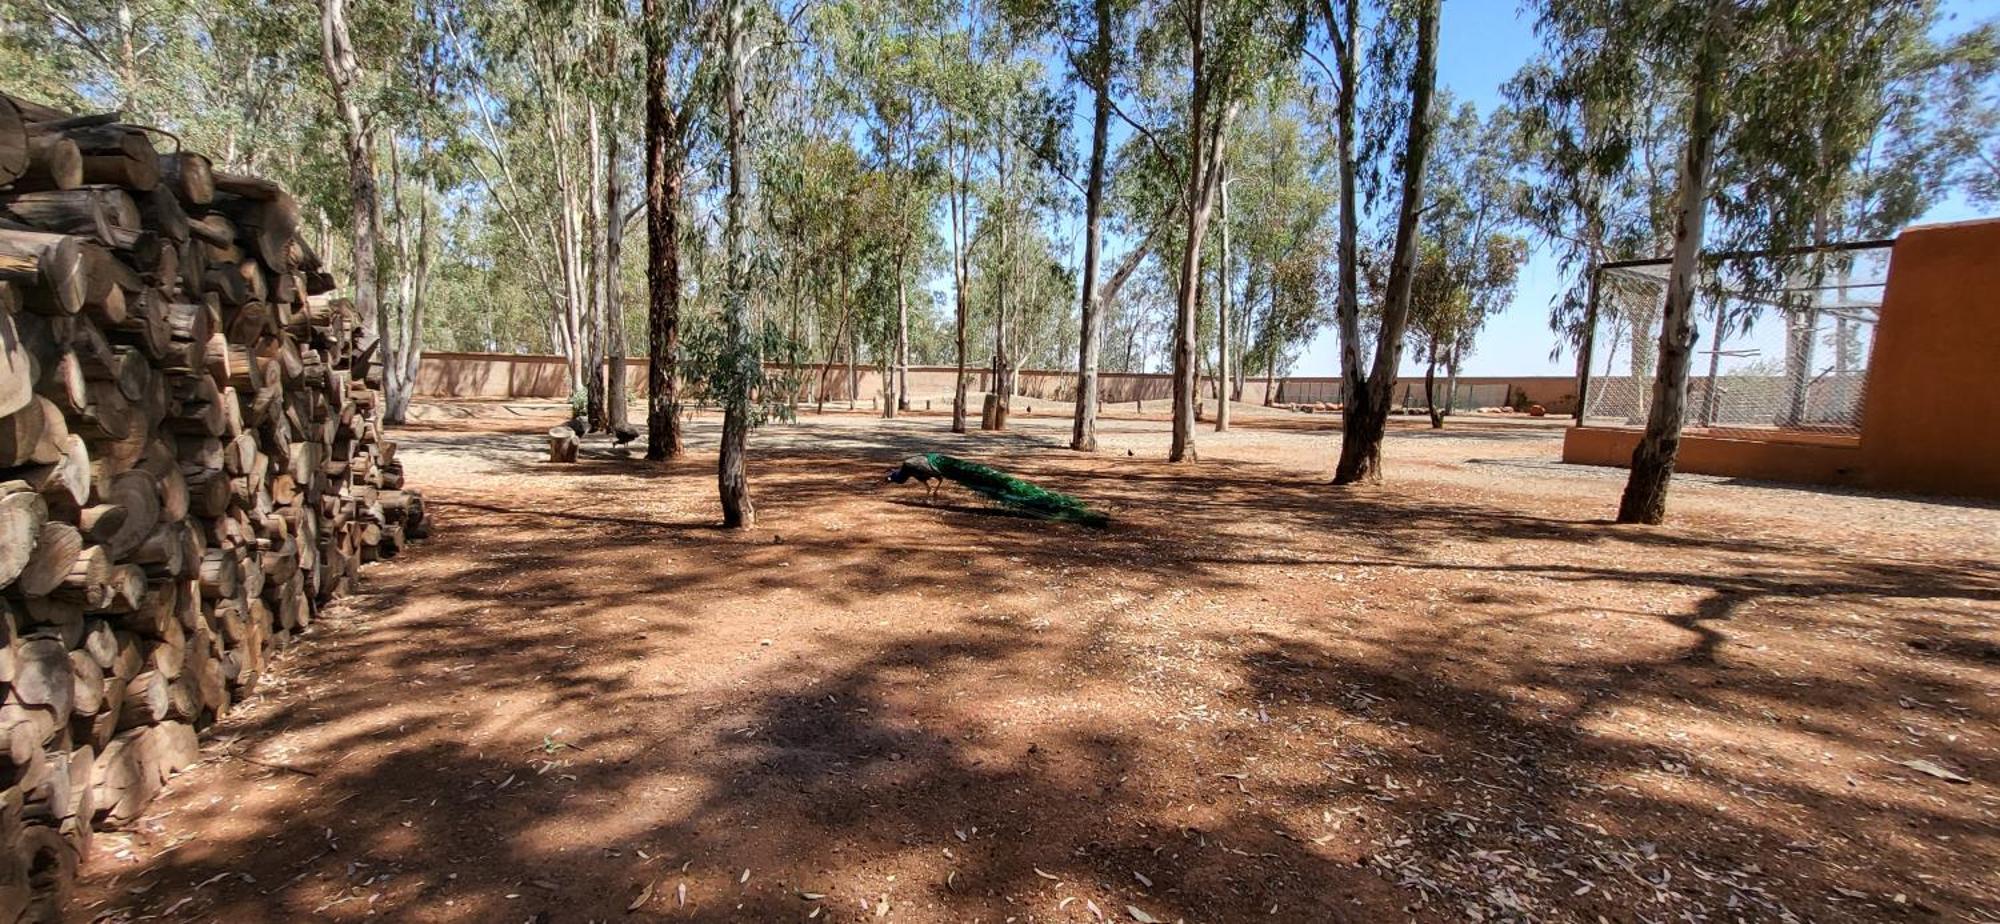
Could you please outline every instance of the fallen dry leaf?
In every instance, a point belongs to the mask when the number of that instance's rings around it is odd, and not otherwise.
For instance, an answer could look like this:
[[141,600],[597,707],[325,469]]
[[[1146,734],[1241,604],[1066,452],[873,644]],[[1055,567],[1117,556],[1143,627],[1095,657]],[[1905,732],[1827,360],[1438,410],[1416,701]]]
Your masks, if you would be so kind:
[[1895,762],[1905,767],[1951,783],[1962,784],[1972,783],[1970,779],[1931,761],[1923,759],[1909,759]]

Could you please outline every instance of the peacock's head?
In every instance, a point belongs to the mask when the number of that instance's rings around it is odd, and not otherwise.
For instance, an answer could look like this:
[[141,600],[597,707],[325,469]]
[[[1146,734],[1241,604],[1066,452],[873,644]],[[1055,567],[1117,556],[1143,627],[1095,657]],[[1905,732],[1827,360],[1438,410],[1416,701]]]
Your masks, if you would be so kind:
[[891,483],[900,484],[905,483],[909,477],[908,473],[900,467],[888,471],[884,481]]

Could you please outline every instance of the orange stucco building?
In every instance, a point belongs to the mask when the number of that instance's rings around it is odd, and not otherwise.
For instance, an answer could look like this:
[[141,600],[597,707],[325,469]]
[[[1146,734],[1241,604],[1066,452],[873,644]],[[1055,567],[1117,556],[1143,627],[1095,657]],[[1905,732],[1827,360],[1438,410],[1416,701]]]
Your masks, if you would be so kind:
[[[1684,433],[1676,469],[1688,472],[1932,494],[2000,498],[2000,389],[1993,384],[2000,369],[2000,218],[1911,228],[1896,237],[1869,363],[1859,436],[1842,438],[1793,433],[1709,435]],[[1639,436],[1638,430],[1575,426],[1565,435],[1564,462],[1626,466]]]

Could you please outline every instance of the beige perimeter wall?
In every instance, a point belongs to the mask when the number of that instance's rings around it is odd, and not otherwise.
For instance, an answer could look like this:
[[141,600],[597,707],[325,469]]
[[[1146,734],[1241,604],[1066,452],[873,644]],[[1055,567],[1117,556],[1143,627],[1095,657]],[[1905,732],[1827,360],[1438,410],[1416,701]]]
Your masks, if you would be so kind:
[[[419,396],[447,398],[517,398],[562,399],[570,393],[564,361],[560,356],[441,352],[424,355],[415,386]],[[1460,377],[1460,396],[1478,406],[1508,403],[1510,395],[1524,395],[1524,403],[1541,404],[1552,414],[1568,414],[1575,404],[1575,379],[1568,376]],[[837,365],[823,374],[817,366],[805,370],[808,396],[822,388],[829,400],[845,401],[851,394],[863,402],[881,393],[880,375],[870,367],[853,371]],[[1100,373],[1100,391],[1103,402],[1162,401],[1171,396],[1171,378],[1165,373]],[[1275,401],[1290,403],[1337,401],[1340,381],[1334,377],[1282,377],[1268,384]],[[1074,400],[1074,372],[1024,369],[1019,375],[1019,394],[1053,400]],[[909,389],[912,400],[949,400],[954,387],[955,368],[927,366],[909,369]],[[643,357],[626,361],[628,388],[635,397],[644,393],[646,367]],[[1422,404],[1422,378],[1399,380],[1398,403]],[[1244,400],[1262,403],[1268,383],[1257,377],[1246,383]],[[981,393],[990,388],[990,371],[969,369],[969,389]]]

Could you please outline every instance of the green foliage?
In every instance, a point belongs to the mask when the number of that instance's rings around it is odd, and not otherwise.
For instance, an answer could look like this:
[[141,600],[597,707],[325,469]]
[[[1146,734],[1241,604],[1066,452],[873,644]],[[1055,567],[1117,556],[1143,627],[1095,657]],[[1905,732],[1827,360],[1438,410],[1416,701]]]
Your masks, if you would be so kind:
[[1428,203],[1420,222],[1421,241],[1412,298],[1411,329],[1426,355],[1455,364],[1471,351],[1471,342],[1487,318],[1505,309],[1512,299],[1516,281],[1527,255],[1527,242],[1510,231],[1516,220],[1515,206],[1520,194],[1509,160],[1510,111],[1500,110],[1484,121],[1469,102],[1454,108],[1448,93],[1438,99],[1440,117],[1426,184]]
[[[1743,5],[1661,0],[1586,0],[1539,3],[1538,31],[1548,48],[1509,84],[1529,181],[1520,200],[1525,215],[1553,245],[1577,283],[1557,302],[1550,321],[1569,340],[1579,337],[1588,266],[1595,262],[1662,255],[1669,234],[1670,198],[1686,129],[1685,109],[1696,46],[1718,41],[1725,57],[1718,85],[1723,119],[1710,206],[1714,219],[1710,250],[1763,249],[1893,233],[1959,184],[1977,196],[1981,144],[1990,146],[1993,111],[1994,28],[1990,24],[1938,43],[1938,11],[1932,0],[1856,3],[1839,0],[1783,0]],[[1768,290],[1805,270],[1800,261],[1787,259],[1735,265],[1731,285]],[[1643,288],[1607,293],[1604,304],[1613,314],[1630,313],[1641,328],[1656,292]]]

